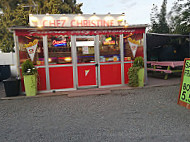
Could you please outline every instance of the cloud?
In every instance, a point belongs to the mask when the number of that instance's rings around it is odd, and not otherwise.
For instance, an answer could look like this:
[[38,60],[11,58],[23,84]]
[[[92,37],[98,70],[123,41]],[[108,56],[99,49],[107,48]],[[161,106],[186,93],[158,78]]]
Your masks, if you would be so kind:
[[127,6],[130,8],[134,7],[134,6],[138,4],[135,2],[132,3],[128,4]]
[[120,0],[121,5],[122,4],[125,4],[130,2],[134,0]]
[[106,7],[113,7],[114,5],[114,3],[109,3],[111,4],[107,4]]

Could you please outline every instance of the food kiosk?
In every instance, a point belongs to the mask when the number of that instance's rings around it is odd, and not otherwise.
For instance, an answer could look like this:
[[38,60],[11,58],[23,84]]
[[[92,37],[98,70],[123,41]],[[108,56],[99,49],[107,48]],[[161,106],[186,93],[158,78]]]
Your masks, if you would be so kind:
[[119,86],[125,86],[128,82],[128,76],[127,74],[128,70],[132,65],[135,58],[139,56],[143,57],[146,64],[146,39],[145,35],[146,25],[130,25],[126,26],[126,22],[124,19],[124,14],[108,14],[104,15],[88,14],[49,14],[35,15],[29,14],[29,27],[12,27],[11,29],[14,34],[14,38],[16,49],[18,74],[21,78],[22,85],[22,89],[24,92],[24,86],[21,71],[21,65],[25,60],[30,59],[32,60],[34,65],[38,68],[38,92],[62,91],[75,90],[81,88],[91,88],[95,87],[97,88]]

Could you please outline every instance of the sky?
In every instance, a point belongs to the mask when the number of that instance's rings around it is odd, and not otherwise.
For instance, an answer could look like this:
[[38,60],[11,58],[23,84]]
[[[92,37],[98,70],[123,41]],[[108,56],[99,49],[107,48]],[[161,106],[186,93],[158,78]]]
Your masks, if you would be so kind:
[[[101,14],[106,14],[109,12],[112,14],[118,14],[125,13],[125,19],[129,25],[136,24],[150,24],[150,15],[153,4],[156,4],[158,7],[159,11],[162,4],[163,0],[77,0],[77,3],[83,3],[82,10],[83,14],[94,14],[92,13]],[[175,1],[176,0],[167,0],[167,12],[169,12]]]

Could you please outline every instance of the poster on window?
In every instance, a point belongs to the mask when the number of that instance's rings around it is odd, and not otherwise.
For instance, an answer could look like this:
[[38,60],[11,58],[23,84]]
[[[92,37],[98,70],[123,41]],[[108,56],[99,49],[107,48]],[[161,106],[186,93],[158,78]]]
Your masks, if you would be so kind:
[[128,38],[129,45],[133,55],[133,57],[135,57],[137,49],[138,49],[138,46],[140,46],[140,41],[133,40],[130,38]]
[[82,49],[83,54],[89,54],[88,46],[83,46]]
[[28,53],[31,60],[32,62],[34,59],[34,57],[36,50],[38,42],[38,41],[36,38],[33,42],[29,42],[29,44],[25,44],[25,47]]

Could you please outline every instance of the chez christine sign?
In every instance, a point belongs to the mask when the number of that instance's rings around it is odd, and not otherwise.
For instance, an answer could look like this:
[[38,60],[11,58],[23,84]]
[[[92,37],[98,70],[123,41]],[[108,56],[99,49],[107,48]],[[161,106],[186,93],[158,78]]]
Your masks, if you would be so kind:
[[39,27],[102,27],[119,26],[123,26],[127,23],[126,22],[124,19],[124,14],[112,14],[102,15],[98,15],[92,14],[94,15],[86,14],[79,15],[77,14],[48,14],[36,15],[30,14],[29,17],[29,22],[30,26]]

